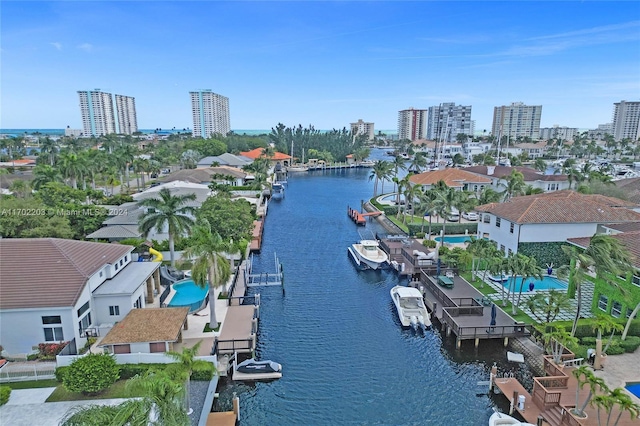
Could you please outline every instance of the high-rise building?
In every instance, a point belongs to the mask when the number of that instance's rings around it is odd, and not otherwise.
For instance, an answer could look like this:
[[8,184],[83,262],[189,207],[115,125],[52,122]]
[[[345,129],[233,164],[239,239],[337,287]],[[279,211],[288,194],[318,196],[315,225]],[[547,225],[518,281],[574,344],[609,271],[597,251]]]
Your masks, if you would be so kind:
[[192,114],[193,120],[193,128],[192,135],[195,137],[209,138],[214,134],[227,135],[230,131],[229,98],[212,92],[209,88],[190,92]]
[[118,125],[118,133],[130,135],[138,131],[136,111],[135,102],[135,98],[116,94],[115,97],[115,104],[117,113]]
[[473,136],[471,116],[471,106],[454,105],[456,103],[443,103],[437,106],[433,106],[429,108],[427,128],[427,139],[449,142],[456,142],[458,133]]
[[540,128],[539,135],[539,140],[561,139],[565,141],[573,141],[579,133],[579,129],[577,128],[562,127],[558,125],[552,126],[554,127]]
[[410,109],[398,111],[398,140],[408,139],[414,141],[426,138],[426,127],[428,110],[424,109],[418,109],[410,108]]
[[374,130],[374,123],[370,122],[365,122],[361,119],[354,123],[350,123],[351,132],[355,135],[366,135],[368,141],[372,141],[375,135]]
[[623,100],[619,102],[614,103],[613,124],[613,136],[616,141],[620,141],[627,138],[634,142],[637,141],[640,136],[640,101],[628,102]]
[[496,137],[508,136],[512,140],[519,137],[528,137],[534,140],[539,139],[540,123],[542,106],[532,106],[526,105],[521,102],[517,102],[507,106],[494,107],[494,112],[492,128],[492,135]]
[[110,93],[103,92],[99,89],[84,91],[78,91],[80,103],[80,107],[82,119],[83,131],[83,136],[87,137],[94,136],[99,136],[116,133],[115,117],[112,98]]

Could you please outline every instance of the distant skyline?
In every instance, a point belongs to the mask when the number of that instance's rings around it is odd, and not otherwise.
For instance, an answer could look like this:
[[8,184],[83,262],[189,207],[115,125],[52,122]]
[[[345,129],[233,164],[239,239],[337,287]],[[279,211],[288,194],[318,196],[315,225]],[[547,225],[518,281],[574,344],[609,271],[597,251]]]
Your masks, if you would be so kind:
[[518,102],[542,106],[541,127],[557,125],[584,129],[611,122],[615,102],[640,100],[640,1],[606,1],[500,2],[462,1],[366,2],[362,1],[286,2],[159,1],[155,2],[2,1],[0,28],[2,62],[0,108],[0,128],[82,128],[77,91],[99,88],[107,92],[135,97],[139,129],[192,127],[189,90],[208,89],[229,98],[231,129],[269,129],[281,122],[288,126],[311,125],[318,129],[342,128],[359,119],[375,123],[375,131],[397,129],[398,111],[412,107],[423,109],[446,102],[471,106],[476,132],[490,131],[494,107]]

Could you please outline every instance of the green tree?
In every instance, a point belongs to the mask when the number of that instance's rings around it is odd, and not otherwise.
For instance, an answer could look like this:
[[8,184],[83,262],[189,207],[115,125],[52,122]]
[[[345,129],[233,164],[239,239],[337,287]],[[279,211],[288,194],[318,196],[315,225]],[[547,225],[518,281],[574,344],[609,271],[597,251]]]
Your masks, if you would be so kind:
[[138,225],[141,232],[146,236],[154,229],[161,233],[166,225],[168,232],[169,246],[171,265],[175,267],[175,239],[189,231],[194,223],[193,215],[195,211],[194,207],[187,205],[187,203],[196,199],[196,194],[175,195],[175,197],[168,188],[163,188],[157,193],[158,197],[145,199],[138,202],[138,206],[145,208],[145,212],[141,215]]
[[555,290],[551,290],[547,293],[537,293],[527,301],[526,305],[530,312],[536,320],[546,325],[553,322],[557,317],[561,311],[569,309],[571,307],[570,298],[566,293]]
[[75,359],[70,365],[63,376],[63,384],[65,388],[71,392],[76,392],[86,394],[96,394],[106,389],[118,380],[119,376],[119,368],[113,356],[109,354],[95,354],[91,353],[83,357]]
[[186,259],[193,259],[192,273],[192,277],[196,285],[202,288],[208,285],[209,289],[210,327],[216,329],[218,324],[217,320],[215,306],[215,288],[226,283],[229,278],[231,273],[230,264],[224,254],[231,251],[230,244],[222,239],[219,234],[212,232],[209,223],[203,219],[200,220],[193,229],[191,240],[191,245],[185,250],[183,254]]
[[526,186],[524,180],[524,175],[520,172],[515,169],[513,169],[508,177],[504,178],[504,182],[501,182],[505,189],[502,194],[505,201],[515,196],[522,195],[524,192]]
[[[593,366],[594,370],[599,370],[601,367],[601,356],[608,349],[611,342],[616,331],[622,331],[623,329],[622,325],[618,324],[611,316],[599,314],[597,315],[593,324],[593,329],[597,332],[594,364]],[[602,349],[602,333],[612,332],[609,341],[605,350]]]
[[383,161],[377,161],[372,168],[369,176],[369,180],[374,180],[374,197],[378,195],[378,183],[383,182],[388,178],[392,169],[392,164],[386,161],[382,160]]
[[238,243],[243,240],[250,240],[251,232],[253,228],[253,222],[256,218],[253,206],[247,201],[243,199],[231,199],[228,195],[220,193],[219,195],[209,197],[198,210],[196,216],[198,220],[203,219],[209,223],[212,233],[220,235],[223,241]]
[[546,351],[551,354],[555,363],[560,364],[561,363],[563,351],[565,347],[569,347],[577,344],[577,338],[574,337],[561,326],[537,326],[537,330],[542,334],[542,338]]
[[[196,361],[196,356],[203,341],[200,341],[190,348],[188,347],[184,347],[181,352],[170,351],[166,353],[169,357],[174,358],[185,372],[187,385],[186,388],[186,403],[187,413],[189,414],[193,411],[190,402],[190,384],[193,371],[193,367]],[[211,297],[211,292],[210,295],[210,304],[213,304]]]
[[[572,414],[580,418],[585,418],[587,417],[584,411],[591,399],[599,390],[608,394],[609,390],[602,378],[596,377],[587,365],[583,365],[572,371],[572,375],[577,379],[578,385],[576,389],[576,403],[575,408],[571,410]],[[580,404],[580,390],[582,390],[585,384],[589,386],[589,393],[582,404]]]
[[524,284],[530,278],[543,279],[543,272],[542,268],[538,266],[537,260],[533,257],[526,256],[521,254],[521,259],[519,275],[521,276],[521,281],[520,286],[518,292],[518,298],[516,302],[513,307],[512,312],[515,316],[516,308],[520,306],[521,297]]

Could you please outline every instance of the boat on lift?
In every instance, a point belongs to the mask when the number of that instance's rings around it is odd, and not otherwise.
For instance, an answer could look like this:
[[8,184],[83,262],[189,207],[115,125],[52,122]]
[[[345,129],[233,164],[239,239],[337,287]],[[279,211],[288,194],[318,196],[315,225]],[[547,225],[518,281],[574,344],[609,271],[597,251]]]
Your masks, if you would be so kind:
[[389,261],[388,255],[379,247],[379,242],[376,240],[368,240],[364,239],[351,245],[348,250],[356,265],[362,269],[371,269],[375,270],[380,269],[388,265]]
[[278,379],[282,377],[282,365],[271,360],[259,361],[252,358],[246,360],[239,363],[237,361],[237,357],[234,357],[233,366],[233,380],[243,381],[260,380],[267,380]]
[[431,323],[428,311],[425,305],[422,293],[417,289],[412,287],[398,286],[394,286],[390,291],[391,297],[396,307],[399,319],[403,327],[412,327],[415,331],[419,328],[424,330],[432,325]]

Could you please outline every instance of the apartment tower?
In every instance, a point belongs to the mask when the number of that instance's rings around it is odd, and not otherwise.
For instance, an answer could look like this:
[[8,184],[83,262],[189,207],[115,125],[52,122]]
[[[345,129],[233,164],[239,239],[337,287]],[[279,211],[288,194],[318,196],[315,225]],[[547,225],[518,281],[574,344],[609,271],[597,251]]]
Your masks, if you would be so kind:
[[449,143],[456,142],[458,134],[463,134],[469,136],[473,135],[471,115],[471,106],[454,105],[456,103],[443,103],[438,106],[430,107],[428,111],[427,139],[431,140],[444,141]]
[[83,136],[87,137],[94,136],[99,136],[116,133],[116,125],[112,98],[110,93],[103,92],[99,89],[84,91],[78,91],[83,129]]
[[398,111],[398,136],[399,140],[407,139],[414,141],[426,138],[426,127],[428,110],[424,109],[418,109],[408,108],[410,109]]
[[192,114],[193,120],[193,128],[192,135],[195,137],[209,138],[214,134],[220,134],[226,136],[230,131],[229,99],[227,97],[214,93],[209,89],[190,92]]
[[632,142],[636,142],[640,136],[640,101],[633,102],[622,101],[614,103],[613,124],[613,136],[616,141],[620,141],[629,138]]
[[366,135],[368,141],[372,141],[375,135],[374,132],[374,123],[370,122],[365,122],[361,119],[354,123],[350,123],[351,132],[355,135]]
[[492,130],[492,135],[496,137],[501,137],[508,136],[512,141],[519,137],[527,137],[535,140],[539,140],[540,124],[542,106],[532,106],[526,105],[521,102],[515,102],[508,106],[500,106],[494,108],[494,112]]
[[135,102],[135,98],[129,96],[119,95],[115,94],[115,104],[117,113],[118,127],[118,133],[130,135],[138,131]]

